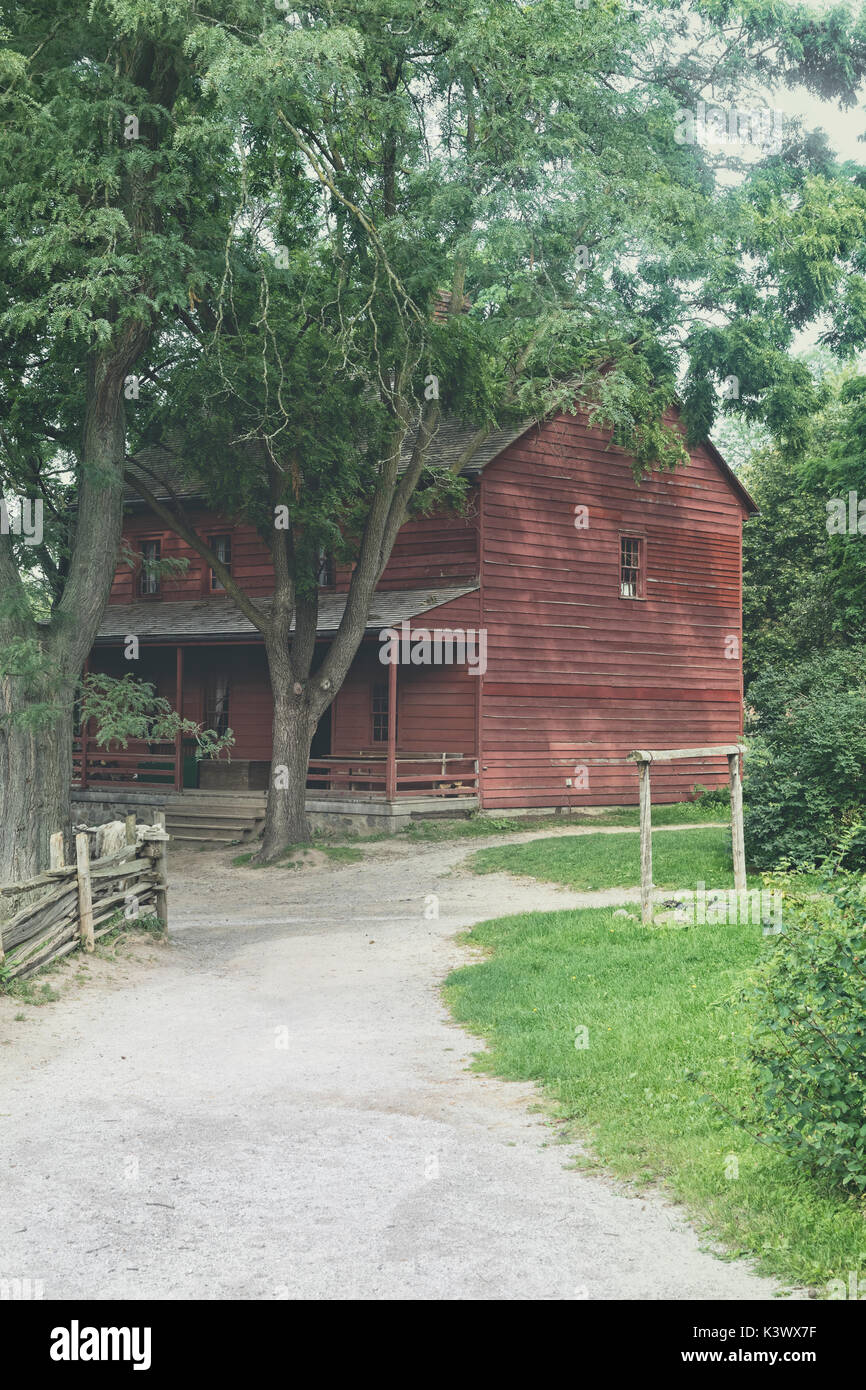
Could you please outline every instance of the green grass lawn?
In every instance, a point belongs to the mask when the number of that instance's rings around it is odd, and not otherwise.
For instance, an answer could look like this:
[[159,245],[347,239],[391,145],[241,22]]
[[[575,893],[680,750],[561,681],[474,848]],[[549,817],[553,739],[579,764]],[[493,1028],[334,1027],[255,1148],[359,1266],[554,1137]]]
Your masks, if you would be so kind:
[[[574,812],[563,815],[531,816],[510,816],[494,813],[478,813],[464,820],[435,819],[413,822],[400,833],[411,839],[429,841],[488,836],[498,834],[507,835],[542,829],[566,828],[570,826],[633,827],[639,826],[639,808],[635,807],[613,807],[596,815]],[[730,804],[713,805],[700,800],[653,807],[652,816],[654,825],[697,824],[708,821],[723,822],[730,820]]]
[[770,1147],[748,1133],[727,1114],[750,1117],[753,1086],[742,1052],[745,1021],[736,1001],[738,986],[766,946],[759,925],[647,929],[606,909],[519,915],[483,923],[467,939],[490,949],[490,959],[455,971],[445,984],[446,999],[456,1019],[487,1040],[490,1051],[477,1057],[476,1068],[512,1079],[538,1081],[570,1134],[590,1137],[595,1162],[624,1177],[662,1180],[708,1230],[722,1238],[732,1253],[757,1255],[761,1269],[794,1286],[823,1287],[866,1261],[866,1210],[819,1187]]
[[[413,841],[434,842],[512,835],[544,829],[560,829],[577,826],[618,827],[638,827],[640,811],[635,807],[612,807],[596,815],[576,812],[565,815],[517,816],[482,812],[474,813],[465,819],[436,818],[413,821],[397,833],[402,837]],[[699,800],[653,807],[653,825],[696,824],[730,821],[730,808],[727,802],[717,805]],[[387,841],[393,837],[389,832],[360,833],[349,830],[328,829],[317,831],[314,843],[319,848]],[[246,858],[240,857],[233,862],[246,862]]]
[[[638,835],[594,835],[590,834],[542,839],[519,845],[492,846],[478,851],[470,858],[468,866],[478,873],[503,871],[564,885],[575,890],[594,890],[615,887],[638,887],[640,882],[640,851]],[[695,890],[696,884],[702,880],[709,889],[733,886],[731,834],[728,828],[696,827],[685,831],[653,831],[653,881],[657,887]],[[759,887],[761,878],[750,874],[749,883]]]

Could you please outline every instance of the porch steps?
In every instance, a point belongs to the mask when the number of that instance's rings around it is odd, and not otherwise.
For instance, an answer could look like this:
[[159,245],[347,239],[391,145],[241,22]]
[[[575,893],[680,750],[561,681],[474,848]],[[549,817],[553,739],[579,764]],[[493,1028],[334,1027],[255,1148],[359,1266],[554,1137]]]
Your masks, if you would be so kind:
[[264,823],[265,811],[265,795],[236,793],[231,795],[197,792],[168,800],[166,806],[166,830],[178,846],[186,847],[227,845],[243,843],[253,839]]

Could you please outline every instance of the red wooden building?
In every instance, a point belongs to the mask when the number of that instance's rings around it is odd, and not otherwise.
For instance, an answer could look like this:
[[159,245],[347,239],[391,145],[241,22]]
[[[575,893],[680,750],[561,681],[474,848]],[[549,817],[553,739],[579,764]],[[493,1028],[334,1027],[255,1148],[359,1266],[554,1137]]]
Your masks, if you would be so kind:
[[[365,641],[314,742],[308,787],[311,810],[371,810],[562,808],[635,803],[638,774],[624,756],[634,747],[730,744],[741,735],[741,534],[743,521],[757,509],[711,443],[693,450],[689,467],[634,483],[630,458],[581,417],[561,415],[542,425],[491,437],[467,471],[471,483],[466,514],[412,520],[404,526],[380,583]],[[133,669],[191,717],[211,727],[231,726],[236,740],[230,762],[196,764],[184,748],[141,746],[121,755],[84,744],[75,761],[82,784],[193,791],[228,789],[261,796],[270,774],[271,698],[262,641],[199,558],[141,503],[129,499],[124,530],[131,551],[147,559],[185,557],[189,568],[175,578],[155,579],[144,564],[120,564],[90,666],[119,675]],[[186,509],[251,595],[264,599],[273,588],[267,552],[252,527],[203,510],[187,486]],[[689,796],[696,782],[718,785],[728,776],[723,758],[716,767],[679,762],[658,767],[653,797],[671,801]],[[320,639],[325,644],[341,613],[349,574],[322,575]],[[436,439],[436,460],[455,459],[471,431],[447,421]],[[397,665],[380,661],[384,628],[400,634]],[[449,653],[446,636],[436,665],[435,635],[448,629],[458,633]],[[130,636],[138,640],[138,661],[126,659]]]

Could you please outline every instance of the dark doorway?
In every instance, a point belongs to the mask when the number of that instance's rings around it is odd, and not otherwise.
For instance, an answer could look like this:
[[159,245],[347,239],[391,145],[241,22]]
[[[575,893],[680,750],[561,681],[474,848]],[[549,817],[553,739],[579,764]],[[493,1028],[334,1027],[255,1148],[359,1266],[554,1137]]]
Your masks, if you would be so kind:
[[331,755],[332,708],[330,705],[322,715],[312,739],[310,754],[311,758],[323,758]]

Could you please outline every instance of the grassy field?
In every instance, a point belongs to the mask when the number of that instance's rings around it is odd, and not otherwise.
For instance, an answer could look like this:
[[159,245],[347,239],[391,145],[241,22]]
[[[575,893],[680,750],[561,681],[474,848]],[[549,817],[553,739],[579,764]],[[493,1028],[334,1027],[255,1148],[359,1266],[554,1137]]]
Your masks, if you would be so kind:
[[[640,856],[638,835],[591,834],[543,839],[519,845],[492,846],[478,851],[469,861],[469,867],[479,873],[504,871],[566,886],[572,889],[586,891],[618,887],[635,887],[640,883]],[[733,886],[731,831],[725,828],[696,827],[686,831],[653,831],[653,881],[657,887],[691,889],[701,880],[709,889]],[[761,878],[749,875],[749,883],[760,887]]]
[[821,1295],[829,1279],[845,1279],[866,1261],[866,1209],[816,1185],[760,1139],[752,1109],[753,1086],[744,1056],[745,1020],[737,999],[740,986],[767,943],[757,925],[648,929],[607,909],[512,916],[476,926],[468,939],[492,952],[488,960],[455,971],[444,986],[453,1016],[490,1045],[475,1067],[512,1079],[537,1081],[570,1135],[590,1138],[594,1162],[630,1179],[661,1180],[732,1253],[755,1255],[761,1269],[790,1285],[814,1287]]
[[[433,819],[414,821],[397,833],[400,837],[412,841],[433,842],[501,836],[505,837],[531,831],[589,826],[635,828],[640,824],[638,807],[613,807],[595,816],[577,812],[566,815],[526,816],[509,816],[493,813],[474,813],[466,819]],[[707,822],[730,822],[730,809],[728,804],[715,805],[704,801],[693,801],[653,807],[653,824],[658,825],[701,824]],[[379,842],[393,838],[389,832],[360,833],[353,831],[330,829],[317,831],[312,846],[328,851],[336,847]],[[237,856],[233,862],[238,865],[246,864],[252,855]],[[303,846],[290,846],[286,853],[290,853]]]
[[[531,816],[508,816],[494,812],[476,814],[465,820],[424,820],[411,823],[401,834],[411,839],[429,841],[481,837],[497,834],[507,835],[543,829],[560,829],[577,826],[620,827],[638,827],[640,810],[636,807],[614,807],[592,815],[576,812],[565,815]],[[700,824],[707,821],[721,822],[730,821],[730,808],[728,804],[714,805],[700,800],[653,807],[653,825]]]

